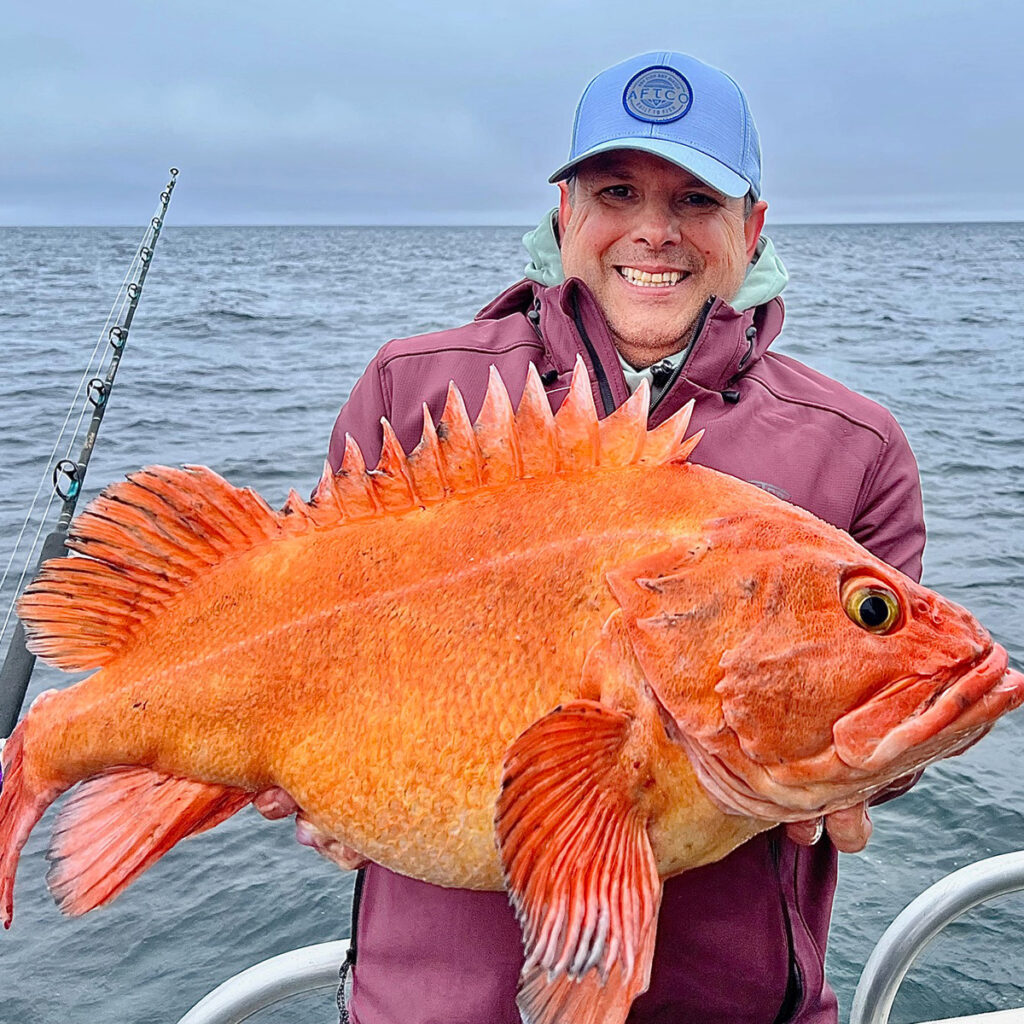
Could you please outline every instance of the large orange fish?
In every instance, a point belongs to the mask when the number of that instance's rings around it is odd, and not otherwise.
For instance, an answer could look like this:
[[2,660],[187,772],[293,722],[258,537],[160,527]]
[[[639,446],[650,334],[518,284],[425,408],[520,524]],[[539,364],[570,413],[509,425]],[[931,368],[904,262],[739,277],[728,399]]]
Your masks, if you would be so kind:
[[63,669],[99,669],[81,683],[38,699],[4,747],[0,826],[0,915],[10,924],[15,865],[30,830],[57,795],[82,782],[56,820],[49,883],[63,910],[77,915],[108,901],[180,839],[215,825],[273,786],[288,791],[317,835],[402,873],[442,885],[508,890],[522,922],[526,952],[519,1002],[530,1024],[621,1022],[648,981],[662,878],[717,859],[774,823],[802,820],[859,803],[892,780],[968,745],[1024,698],[1024,676],[1007,668],[1007,655],[967,613],[878,560],[840,531],[748,484],[687,462],[686,414],[648,433],[646,388],[600,423],[580,364],[567,399],[554,418],[535,372],[516,415],[495,372],[475,428],[454,387],[436,430],[427,415],[421,444],[406,458],[386,423],[382,461],[371,473],[351,442],[338,475],[326,472],[309,504],[293,493],[280,513],[205,469],[148,468],[107,489],[78,520],[69,546],[81,555],[49,562],[19,605],[35,652]]

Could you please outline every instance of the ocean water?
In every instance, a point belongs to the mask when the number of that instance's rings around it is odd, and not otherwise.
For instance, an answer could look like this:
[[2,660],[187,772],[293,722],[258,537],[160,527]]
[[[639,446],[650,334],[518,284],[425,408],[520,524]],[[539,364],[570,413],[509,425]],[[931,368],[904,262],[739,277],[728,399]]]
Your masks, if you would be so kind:
[[[305,494],[320,473],[332,421],[365,363],[384,340],[464,322],[500,288],[516,279],[524,261],[517,228],[173,228],[173,205],[149,275],[90,469],[84,498],[146,463],[203,463],[280,505],[291,486]],[[929,530],[924,582],[973,610],[1022,667],[1024,566],[1024,330],[1018,305],[1024,290],[1024,224],[779,227],[769,230],[791,272],[786,330],[775,346],[890,406],[904,427],[920,460]],[[45,890],[47,827],[37,827],[24,852],[17,888],[14,927],[0,938],[0,1022],[173,1022],[221,980],[259,960],[294,947],[347,935],[352,878],[294,843],[289,824],[265,822],[249,809],[213,831],[174,849],[110,907],[76,920],[61,918]],[[6,229],[0,229],[0,567],[5,564],[107,310],[142,234],[141,229]],[[842,857],[828,967],[846,1017],[862,964],[885,927],[911,898],[945,873],[982,857],[1024,848],[1024,718],[1023,714],[999,723],[990,737],[963,756],[934,766],[911,794],[875,810],[876,833],[864,854]],[[934,942],[903,983],[891,1020],[908,1022],[1024,1005],[1024,893],[971,912]],[[255,1019],[288,1023],[336,1020],[330,993],[294,1001]],[[69,679],[40,667],[28,697]]]

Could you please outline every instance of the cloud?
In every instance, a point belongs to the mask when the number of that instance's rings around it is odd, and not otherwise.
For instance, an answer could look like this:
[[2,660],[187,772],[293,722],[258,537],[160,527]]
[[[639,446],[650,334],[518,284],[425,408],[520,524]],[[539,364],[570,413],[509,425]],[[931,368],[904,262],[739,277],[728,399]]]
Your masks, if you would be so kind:
[[586,81],[601,67],[636,52],[671,44],[717,63],[743,82],[761,129],[771,212],[811,219],[849,208],[886,215],[969,216],[981,210],[1024,217],[1014,173],[1023,156],[1015,125],[1024,76],[1015,49],[1024,18],[1015,4],[984,0],[967,9],[951,0],[911,3],[791,1],[783,10],[744,0],[691,10],[668,26],[657,16],[627,16],[621,0],[483,7],[463,2],[428,8],[417,3],[183,1],[172,6],[94,0],[89,4],[18,2],[8,14],[0,47],[1,216],[6,223],[135,223],[172,161],[184,170],[175,213],[183,223],[335,222],[347,223],[529,222],[554,199],[544,179],[566,152],[573,106]]

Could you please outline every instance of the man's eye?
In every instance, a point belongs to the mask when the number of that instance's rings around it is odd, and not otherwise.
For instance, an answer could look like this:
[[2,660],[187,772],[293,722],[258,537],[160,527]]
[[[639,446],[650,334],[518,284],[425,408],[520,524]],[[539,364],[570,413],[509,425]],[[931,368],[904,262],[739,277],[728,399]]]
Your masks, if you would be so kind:
[[603,189],[603,194],[615,198],[627,198],[631,193],[630,187],[626,185],[613,185]]
[[717,201],[712,197],[704,193],[689,193],[684,198],[684,203],[687,205],[702,207],[709,207],[718,205]]

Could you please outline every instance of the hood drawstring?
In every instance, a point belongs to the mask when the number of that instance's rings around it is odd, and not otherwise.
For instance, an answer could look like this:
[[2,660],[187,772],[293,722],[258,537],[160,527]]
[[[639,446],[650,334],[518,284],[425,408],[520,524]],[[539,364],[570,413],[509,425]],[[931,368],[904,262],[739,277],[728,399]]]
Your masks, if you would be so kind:
[[[540,313],[541,303],[539,298],[535,297],[532,307],[525,314],[536,334],[539,340],[543,343],[543,337],[540,325],[540,321],[541,317]],[[545,388],[551,388],[558,380],[560,375],[558,369],[552,368],[541,373],[540,376],[541,381]]]
[[[755,348],[757,333],[757,328],[752,325],[745,330],[745,336],[748,341],[748,348],[737,364],[737,373],[730,379],[729,384],[733,384],[741,374],[743,369],[753,354]],[[737,388],[728,387],[721,392],[723,400],[731,404],[736,404],[740,399],[741,393]]]
[[749,360],[754,351],[757,334],[757,329],[753,324],[745,330],[745,336],[748,341],[748,349],[738,363],[737,370],[741,371]]
[[543,336],[540,327],[540,310],[541,304],[539,298],[535,296],[532,307],[527,311],[526,316],[533,328],[539,340],[543,342]]

